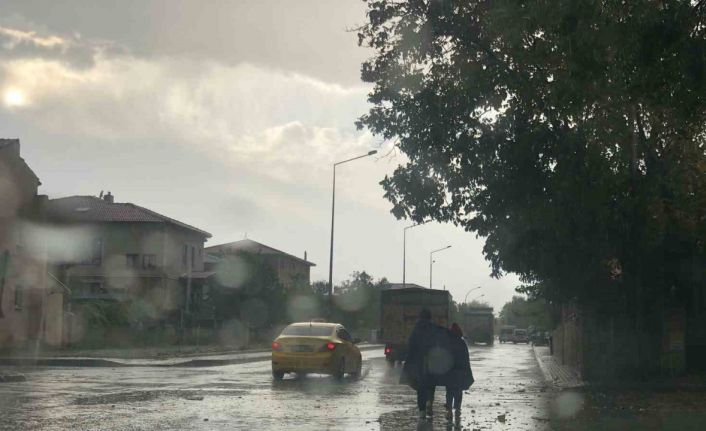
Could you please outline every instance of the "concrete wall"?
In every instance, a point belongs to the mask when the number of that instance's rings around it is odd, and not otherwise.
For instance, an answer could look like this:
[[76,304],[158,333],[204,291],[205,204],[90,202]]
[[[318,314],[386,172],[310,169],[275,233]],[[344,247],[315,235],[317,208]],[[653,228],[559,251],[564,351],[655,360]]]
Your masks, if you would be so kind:
[[[188,272],[191,262],[190,254],[193,247],[195,255],[193,271],[203,271],[203,248],[204,238],[197,234],[161,223],[113,223],[83,224],[79,227],[79,235],[81,241],[102,240],[102,262],[98,264],[86,264],[74,261],[71,263],[70,274],[78,276],[97,276],[118,275],[127,273],[145,277],[164,276],[172,279],[176,279]],[[142,257],[147,254],[156,255],[156,269],[147,269],[142,267]],[[136,254],[140,256],[137,268],[128,268],[126,254]],[[189,257],[185,266],[182,262],[182,248],[185,244],[189,246]],[[77,226],[64,226],[65,229],[73,229]]]
[[33,172],[20,157],[18,140],[0,140],[0,271],[4,265],[4,281],[1,287],[0,298],[2,314],[0,318],[0,348],[16,346],[41,337],[42,302],[46,289],[46,253],[40,246],[28,247],[26,231],[28,223],[41,221],[43,214],[43,204],[45,198],[37,195],[39,182]]
[[561,323],[553,333],[553,354],[560,363],[570,366],[585,380],[596,381],[618,379],[629,379],[645,375],[678,374],[684,372],[685,364],[683,345],[679,339],[683,337],[684,327],[674,326],[674,309],[660,306],[646,313],[648,318],[644,320],[642,330],[638,330],[634,314],[628,312],[607,314],[580,308],[572,304],[562,306]]
[[[165,269],[171,278],[177,278],[190,270],[194,271],[204,271],[204,246],[205,238],[196,232],[191,231],[168,225],[166,230],[165,257]],[[183,247],[188,245],[188,253],[186,265],[183,264]],[[194,266],[191,265],[191,257],[192,249],[194,252]]]
[[562,307],[561,314],[561,322],[552,334],[552,346],[553,354],[558,361],[562,364],[570,367],[580,375],[584,373],[583,366],[584,362],[583,353],[583,321],[582,316],[577,306],[570,304]]
[[689,369],[695,372],[706,372],[706,285],[697,285],[692,290],[691,307],[687,311],[686,357],[687,365]]
[[45,316],[44,339],[47,344],[56,347],[63,345],[64,319],[64,293],[54,292],[47,296],[45,304],[46,309]]
[[276,271],[278,279],[285,287],[289,287],[298,282],[310,284],[310,266],[300,261],[284,256],[278,256],[275,258],[270,259],[270,261]]

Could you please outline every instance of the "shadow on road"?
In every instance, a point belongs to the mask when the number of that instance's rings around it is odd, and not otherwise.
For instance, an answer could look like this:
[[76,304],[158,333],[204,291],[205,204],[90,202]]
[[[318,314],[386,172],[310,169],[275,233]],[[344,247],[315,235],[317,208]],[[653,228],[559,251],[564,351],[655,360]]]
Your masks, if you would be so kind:
[[341,394],[347,391],[347,387],[357,384],[369,375],[371,368],[370,366],[364,366],[359,377],[347,375],[342,379],[337,379],[332,376],[317,374],[293,374],[287,375],[282,381],[272,380],[272,386],[273,391],[295,391],[316,394]]

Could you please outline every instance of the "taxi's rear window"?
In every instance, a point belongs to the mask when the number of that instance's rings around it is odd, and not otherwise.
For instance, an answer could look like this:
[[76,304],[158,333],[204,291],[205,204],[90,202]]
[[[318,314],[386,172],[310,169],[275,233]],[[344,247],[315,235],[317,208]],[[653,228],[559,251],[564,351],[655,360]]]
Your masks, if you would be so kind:
[[330,336],[333,330],[332,327],[320,326],[287,326],[282,333],[282,335],[295,336]]

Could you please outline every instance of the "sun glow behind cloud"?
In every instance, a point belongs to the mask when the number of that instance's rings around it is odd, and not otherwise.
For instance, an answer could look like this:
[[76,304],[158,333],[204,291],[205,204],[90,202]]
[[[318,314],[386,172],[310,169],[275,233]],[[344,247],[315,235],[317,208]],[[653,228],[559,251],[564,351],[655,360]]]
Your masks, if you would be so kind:
[[20,90],[16,88],[9,88],[4,91],[3,100],[6,106],[11,107],[18,107],[22,106],[26,104],[26,98],[24,93]]
[[[212,230],[215,242],[236,239],[243,231],[287,250],[307,249],[311,257],[321,262],[328,253],[327,226],[330,208],[330,179],[333,163],[378,148],[380,156],[346,166],[337,179],[337,192],[342,196],[336,212],[342,228],[337,235],[344,248],[337,251],[335,279],[344,278],[352,271],[364,268],[377,276],[398,277],[390,261],[398,243],[396,222],[388,213],[390,204],[382,198],[378,181],[406,160],[403,155],[389,151],[391,144],[355,128],[354,120],[367,111],[368,84],[328,80],[297,68],[265,61],[227,61],[183,55],[136,55],[114,42],[0,27],[0,52],[9,54],[0,64],[0,116],[3,107],[13,113],[6,119],[23,141],[24,152],[33,149],[46,164],[33,163],[52,196],[92,192],[89,180],[121,191],[120,199],[133,200]],[[468,256],[480,256],[481,245],[471,238],[462,254],[463,244],[454,244],[458,260],[448,256],[438,269],[439,286],[454,287],[484,283],[487,265],[480,259],[469,272],[444,271],[444,267],[468,267]],[[450,226],[416,232],[418,260],[439,241],[450,242],[458,234]],[[422,264],[420,272],[408,266],[407,281],[422,282],[426,280]],[[312,280],[326,277],[325,264],[313,269]],[[184,199],[199,201],[198,209],[183,206]],[[369,242],[376,241],[377,254],[368,255]],[[415,261],[414,248],[409,250],[408,262]],[[511,295],[512,280],[503,283],[508,288]]]

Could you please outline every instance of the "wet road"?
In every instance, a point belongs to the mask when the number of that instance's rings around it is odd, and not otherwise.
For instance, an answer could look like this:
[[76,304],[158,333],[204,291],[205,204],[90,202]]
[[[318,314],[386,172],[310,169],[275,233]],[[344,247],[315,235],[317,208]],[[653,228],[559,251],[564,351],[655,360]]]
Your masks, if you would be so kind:
[[0,429],[17,430],[109,429],[113,430],[232,429],[342,429],[361,430],[426,429],[545,430],[548,425],[547,407],[549,396],[530,346],[497,344],[493,347],[471,346],[471,357],[476,383],[464,397],[462,418],[457,424],[448,424],[443,417],[444,389],[437,389],[434,421],[419,422],[416,417],[415,394],[410,388],[397,384],[400,368],[388,369],[381,351],[363,351],[363,378],[356,380],[349,377],[338,383],[329,377],[314,375],[302,379],[290,377],[281,382],[272,382],[269,361],[208,368],[51,368],[24,371],[28,382],[0,384]]

